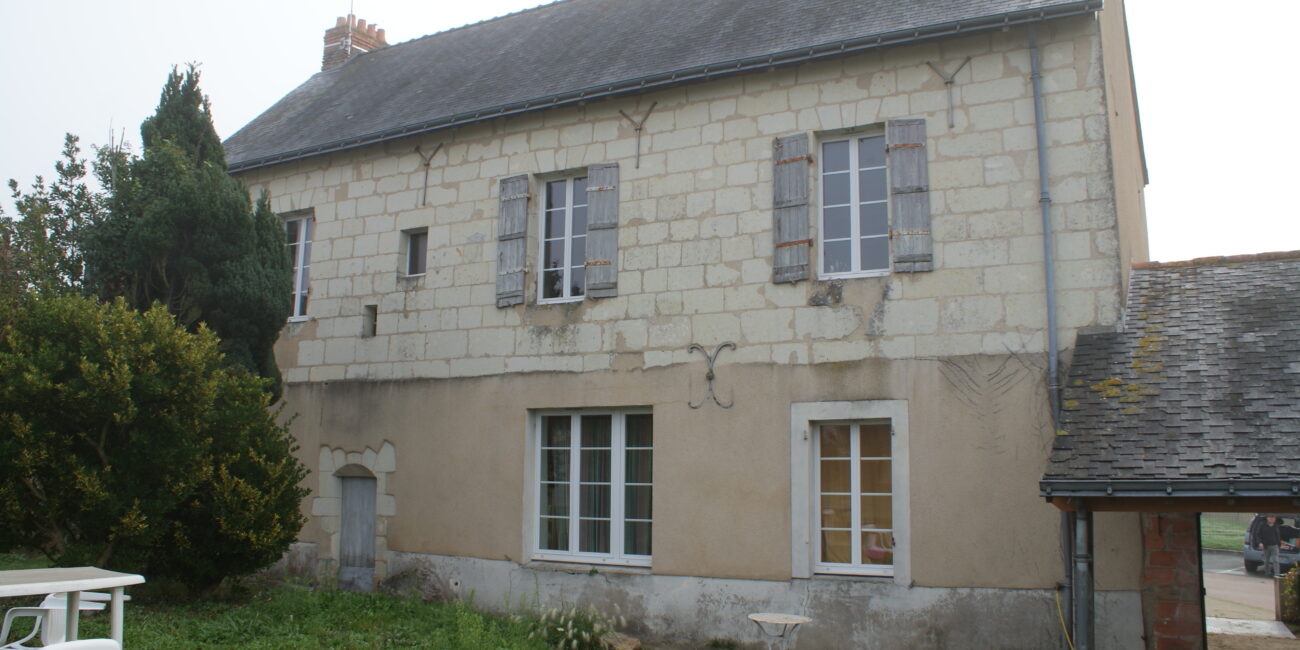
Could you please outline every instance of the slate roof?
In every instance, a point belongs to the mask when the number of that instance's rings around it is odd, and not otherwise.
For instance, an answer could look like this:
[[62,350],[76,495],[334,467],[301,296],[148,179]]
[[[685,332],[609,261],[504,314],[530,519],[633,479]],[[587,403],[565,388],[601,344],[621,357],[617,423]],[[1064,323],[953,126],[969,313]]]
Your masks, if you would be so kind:
[[226,141],[227,160],[234,171],[325,153],[510,114],[808,60],[906,42],[1096,11],[1102,0],[565,0],[359,55],[341,67],[316,74]]
[[1300,251],[1135,266],[1121,331],[1079,336],[1064,392],[1063,435],[1058,435],[1041,486],[1046,496],[1087,495],[1143,496],[1155,493],[1190,496],[1295,496],[1300,480]]

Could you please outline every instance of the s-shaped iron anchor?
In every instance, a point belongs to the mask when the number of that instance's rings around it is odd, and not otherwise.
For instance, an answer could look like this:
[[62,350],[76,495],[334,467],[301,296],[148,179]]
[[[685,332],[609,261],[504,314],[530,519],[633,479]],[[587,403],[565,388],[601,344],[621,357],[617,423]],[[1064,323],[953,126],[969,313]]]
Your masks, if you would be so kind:
[[688,402],[688,406],[693,409],[697,409],[704,405],[710,398],[723,409],[731,408],[734,404],[734,398],[730,403],[724,404],[719,400],[714,389],[714,382],[715,378],[714,365],[721,351],[728,348],[735,350],[737,345],[728,341],[718,345],[711,354],[701,345],[692,343],[688,348],[688,353],[698,351],[706,357],[707,363],[707,371],[705,376],[707,383],[707,394],[699,403],[695,404]]

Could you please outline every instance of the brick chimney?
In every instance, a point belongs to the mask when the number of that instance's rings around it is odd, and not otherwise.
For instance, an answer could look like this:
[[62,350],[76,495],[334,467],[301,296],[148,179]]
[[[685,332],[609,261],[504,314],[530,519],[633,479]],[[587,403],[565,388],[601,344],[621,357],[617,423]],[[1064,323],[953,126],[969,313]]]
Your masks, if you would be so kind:
[[365,20],[358,20],[352,13],[345,17],[338,17],[334,27],[326,30],[324,38],[324,50],[322,64],[322,72],[342,65],[355,55],[380,49],[388,45],[385,39],[385,30],[379,29],[373,24],[368,25]]

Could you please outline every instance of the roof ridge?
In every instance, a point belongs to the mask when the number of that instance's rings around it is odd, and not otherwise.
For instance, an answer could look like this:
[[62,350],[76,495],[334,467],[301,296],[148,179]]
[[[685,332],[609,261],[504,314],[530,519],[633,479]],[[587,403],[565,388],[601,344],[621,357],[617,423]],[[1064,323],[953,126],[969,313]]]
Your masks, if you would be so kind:
[[570,0],[552,0],[548,2],[542,2],[535,6],[466,24],[412,38],[402,42],[390,45],[389,48],[382,48],[374,52],[409,44],[426,39],[451,33],[509,18],[551,6],[572,1]]
[[1136,270],[1222,265],[1249,262],[1270,261],[1300,259],[1300,250],[1292,250],[1226,256],[1210,256],[1181,261],[1162,262],[1156,261],[1134,262],[1131,267]]

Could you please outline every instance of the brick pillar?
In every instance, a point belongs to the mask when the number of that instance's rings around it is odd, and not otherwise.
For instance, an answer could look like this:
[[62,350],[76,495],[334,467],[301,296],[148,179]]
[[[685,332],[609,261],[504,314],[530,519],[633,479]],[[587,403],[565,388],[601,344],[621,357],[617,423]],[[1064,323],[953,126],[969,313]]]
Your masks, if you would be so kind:
[[1148,648],[1155,650],[1198,650],[1204,647],[1202,601],[1200,587],[1198,548],[1198,515],[1142,513],[1141,518],[1144,536],[1144,553],[1142,591],[1144,629]]
[[333,69],[346,63],[352,56],[386,47],[385,30],[379,29],[373,24],[367,25],[367,21],[358,19],[350,13],[347,17],[338,17],[335,26],[325,31],[322,71]]

